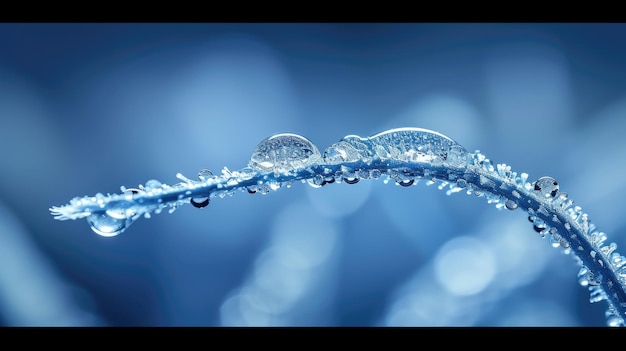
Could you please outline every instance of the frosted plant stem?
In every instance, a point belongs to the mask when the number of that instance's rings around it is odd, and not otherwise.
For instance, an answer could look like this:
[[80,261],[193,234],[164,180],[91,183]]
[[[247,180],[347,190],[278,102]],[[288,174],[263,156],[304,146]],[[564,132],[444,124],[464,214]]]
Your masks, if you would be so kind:
[[558,183],[552,177],[542,177],[530,183],[526,173],[518,174],[505,164],[494,164],[479,151],[469,153],[455,141],[437,132],[419,128],[400,128],[386,131],[367,138],[349,135],[327,148],[321,153],[311,141],[297,134],[278,134],[261,141],[254,151],[247,167],[238,171],[222,170],[221,175],[213,175],[211,171],[201,170],[196,181],[177,174],[181,181],[171,186],[152,179],[135,189],[121,188],[122,193],[79,197],[74,198],[64,206],[49,208],[55,219],[64,220],[86,218],[95,233],[105,236],[119,235],[141,216],[149,218],[152,213],[158,213],[167,208],[170,213],[180,206],[189,203],[198,208],[206,207],[212,198],[233,195],[236,191],[265,194],[300,181],[316,188],[333,183],[353,184],[363,179],[377,179],[381,177],[405,188],[416,184],[423,179],[428,186],[440,182],[438,187],[449,195],[461,191],[485,198],[499,209],[515,210],[519,208],[527,212],[535,231],[568,254],[573,254],[580,266],[578,282],[590,290],[590,302],[608,301],[607,324],[611,326],[623,326],[626,318],[626,257],[616,253],[616,243],[605,244],[607,237],[590,222],[586,213],[563,193],[559,191]]

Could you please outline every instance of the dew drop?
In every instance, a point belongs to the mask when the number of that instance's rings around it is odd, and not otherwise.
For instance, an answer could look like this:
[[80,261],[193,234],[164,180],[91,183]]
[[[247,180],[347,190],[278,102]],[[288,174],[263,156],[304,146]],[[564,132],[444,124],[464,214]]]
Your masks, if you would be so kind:
[[213,177],[213,172],[208,169],[201,169],[198,173],[198,177],[201,181],[205,181]]
[[380,178],[382,174],[380,170],[376,169],[372,169],[370,172],[370,176],[374,179],[376,179]]
[[343,178],[343,181],[348,184],[354,184],[358,183],[360,179],[357,177],[353,177],[355,178]]
[[276,182],[273,181],[268,183],[270,188],[275,191],[279,189],[281,186],[281,184],[277,182]]
[[382,158],[391,158],[399,161],[410,162],[417,162],[430,163],[434,165],[448,164],[457,167],[462,167],[466,165],[467,159],[467,153],[465,149],[453,140],[446,136],[437,132],[421,128],[414,128],[408,127],[388,130],[370,137],[369,139],[378,156]]
[[607,318],[607,325],[610,327],[619,327],[624,325],[624,320],[618,316],[612,315]]
[[119,218],[114,217],[106,213],[95,213],[87,216],[87,221],[91,227],[94,232],[102,236],[107,237],[112,237],[121,234],[129,225],[133,223],[132,219],[127,217]]
[[310,186],[314,188],[318,188],[324,185],[325,184],[324,177],[320,174],[316,174],[315,176],[309,179],[307,179],[307,182]]
[[534,184],[534,190],[539,193],[546,198],[552,198],[556,197],[559,191],[559,186],[556,180],[550,177],[545,176],[538,179]]
[[192,205],[197,208],[203,208],[207,206],[210,202],[210,198],[208,197],[202,197],[200,198],[191,198],[190,201],[191,205]]
[[414,184],[415,180],[414,179],[410,179],[408,180],[404,180],[397,182],[395,183],[403,187],[408,187]]
[[145,183],[144,188],[145,191],[154,191],[159,189],[162,187],[162,183],[159,181],[154,179],[150,179],[152,180],[149,180]]
[[265,139],[258,144],[253,153],[249,162],[249,167],[254,170],[262,172],[273,172],[276,174],[286,174],[296,170],[307,168],[317,163],[321,159],[321,155],[317,147],[311,141],[304,137],[296,134],[286,133],[277,134]]
[[510,199],[506,199],[505,203],[504,204],[506,209],[510,210],[514,210],[518,208],[518,204],[514,201]]
[[462,189],[467,187],[467,181],[465,179],[461,178],[459,179],[458,179],[456,183],[457,187],[461,188]]
[[256,173],[254,170],[248,167],[243,167],[239,172],[239,177],[243,180],[248,180],[253,178]]

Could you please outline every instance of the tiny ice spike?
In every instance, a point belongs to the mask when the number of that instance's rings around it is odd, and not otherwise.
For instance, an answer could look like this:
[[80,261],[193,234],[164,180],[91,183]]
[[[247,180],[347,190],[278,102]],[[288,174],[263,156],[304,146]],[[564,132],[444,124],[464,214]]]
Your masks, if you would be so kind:
[[237,191],[252,194],[266,194],[299,181],[316,188],[335,183],[355,184],[361,179],[377,179],[384,177],[385,183],[392,179],[397,185],[408,187],[415,185],[423,178],[428,186],[440,181],[439,189],[446,189],[448,195],[462,191],[485,199],[499,209],[527,211],[535,231],[542,237],[549,237],[550,244],[573,256],[579,264],[578,282],[590,290],[590,302],[607,301],[606,317],[608,326],[624,326],[626,317],[626,258],[617,252],[615,243],[608,243],[606,234],[598,230],[585,213],[562,191],[554,178],[544,176],[531,183],[528,174],[514,172],[507,164],[495,164],[479,151],[469,152],[451,138],[431,130],[408,127],[388,130],[369,137],[350,135],[344,137],[321,153],[315,144],[303,136],[290,133],[276,134],[261,141],[255,149],[247,166],[236,172],[224,167],[219,176],[206,169],[200,171],[196,181],[179,174],[175,175],[181,182],[171,185],[152,179],[137,188],[120,187],[121,193],[72,198],[67,205],[50,207],[51,214],[58,220],[72,220],[85,218],[95,233],[108,237],[119,235],[140,217],[149,218],[167,208],[170,213],[180,206],[189,203],[198,208],[208,207],[211,198],[233,195]]

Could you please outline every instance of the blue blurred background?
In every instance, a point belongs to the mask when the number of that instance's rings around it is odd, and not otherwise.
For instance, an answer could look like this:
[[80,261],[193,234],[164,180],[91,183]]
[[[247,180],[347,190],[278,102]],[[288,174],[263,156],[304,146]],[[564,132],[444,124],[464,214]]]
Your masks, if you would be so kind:
[[0,324],[8,326],[237,326],[604,326],[606,303],[589,304],[589,292],[577,283],[577,262],[536,234],[523,211],[499,211],[483,199],[461,193],[448,196],[434,186],[399,187],[379,180],[314,188],[300,184],[265,195],[242,194],[215,200],[204,210],[188,206],[138,221],[122,234],[111,239],[95,235],[84,220],[59,222],[47,210],[79,196],[119,192],[120,186],[135,187],[152,178],[173,185],[177,171],[193,179],[200,169],[244,168],[257,143],[273,133],[294,132],[310,138],[321,150],[348,134],[371,135],[391,127],[413,126],[439,130],[472,151],[478,149],[495,162],[511,164],[513,171],[530,173],[530,179],[551,175],[623,254],[626,250],[626,221],[622,208],[626,179],[624,128],[626,124],[626,24],[423,23],[329,24],[139,23],[86,24],[0,23]]

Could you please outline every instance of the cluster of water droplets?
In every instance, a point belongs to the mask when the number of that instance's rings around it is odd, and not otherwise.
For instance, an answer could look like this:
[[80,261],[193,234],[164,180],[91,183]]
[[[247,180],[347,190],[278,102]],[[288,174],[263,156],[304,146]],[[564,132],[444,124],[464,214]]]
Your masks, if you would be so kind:
[[578,276],[580,284],[590,289],[590,302],[608,301],[607,318],[609,325],[623,326],[626,307],[626,258],[615,251],[615,243],[605,244],[606,235],[596,229],[579,206],[575,206],[566,193],[560,192],[558,181],[550,177],[542,177],[533,182],[528,182],[528,174],[513,172],[507,164],[494,164],[479,151],[468,153],[465,148],[446,136],[430,130],[418,128],[397,128],[367,137],[348,135],[321,152],[313,142],[301,135],[289,133],[276,134],[261,141],[254,150],[247,166],[236,172],[224,167],[218,176],[206,169],[199,171],[197,181],[178,173],[177,178],[182,181],[171,186],[152,179],[137,188],[129,189],[121,187],[122,193],[74,198],[66,205],[49,209],[58,220],[86,218],[94,232],[103,236],[114,236],[120,234],[142,215],[147,218],[168,208],[171,213],[186,202],[199,209],[208,206],[212,198],[229,196],[239,191],[251,194],[266,194],[299,181],[316,188],[335,183],[357,184],[361,179],[380,179],[405,187],[416,185],[423,178],[427,186],[439,183],[438,187],[449,195],[463,191],[470,195],[484,198],[499,209],[515,210],[521,208],[526,211],[535,231],[544,238],[548,237],[552,246],[564,249],[566,254],[574,251],[581,267]]

